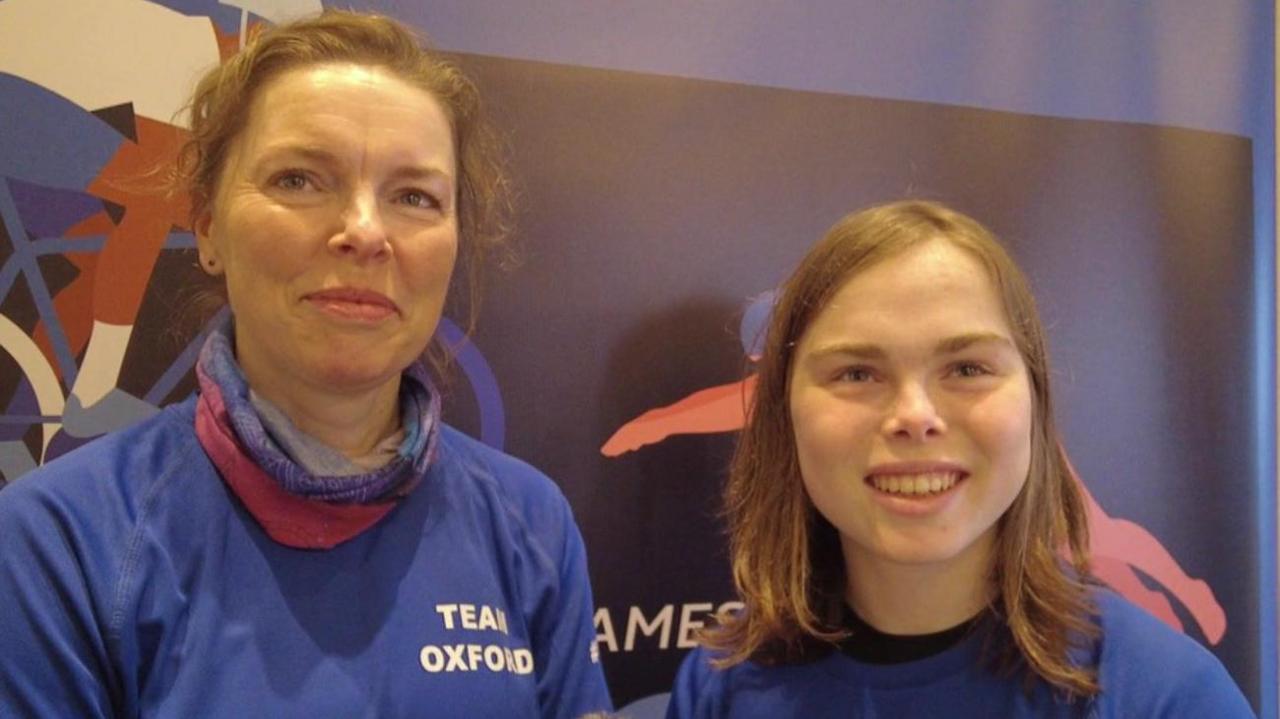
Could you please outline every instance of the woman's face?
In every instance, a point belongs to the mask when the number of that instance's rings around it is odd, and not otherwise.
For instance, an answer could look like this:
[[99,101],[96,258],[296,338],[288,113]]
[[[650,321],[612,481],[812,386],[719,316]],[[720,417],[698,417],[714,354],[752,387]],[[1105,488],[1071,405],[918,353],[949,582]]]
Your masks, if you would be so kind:
[[803,485],[819,512],[838,530],[849,571],[911,565],[986,566],[993,545],[996,522],[1011,505],[1027,478],[1031,448],[1032,400],[1027,370],[1016,347],[999,297],[983,266],[971,254],[939,238],[873,265],[848,280],[813,321],[798,344],[792,367],[790,406]]
[[253,101],[246,126],[230,146],[208,217],[196,227],[201,258],[216,273],[225,273],[231,309],[235,317],[236,354],[252,386],[270,396],[304,386],[311,391],[340,393],[384,387],[423,352],[437,325],[457,252],[456,177],[453,137],[448,118],[432,95],[378,69],[346,63],[297,68],[267,82]]

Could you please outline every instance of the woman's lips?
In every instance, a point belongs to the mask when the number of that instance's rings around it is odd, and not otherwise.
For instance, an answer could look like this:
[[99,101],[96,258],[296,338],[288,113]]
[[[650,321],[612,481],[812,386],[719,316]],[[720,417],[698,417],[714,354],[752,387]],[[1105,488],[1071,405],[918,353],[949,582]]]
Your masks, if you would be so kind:
[[398,306],[386,296],[374,291],[354,288],[334,288],[307,294],[304,299],[322,312],[335,318],[360,322],[378,322],[400,313]]

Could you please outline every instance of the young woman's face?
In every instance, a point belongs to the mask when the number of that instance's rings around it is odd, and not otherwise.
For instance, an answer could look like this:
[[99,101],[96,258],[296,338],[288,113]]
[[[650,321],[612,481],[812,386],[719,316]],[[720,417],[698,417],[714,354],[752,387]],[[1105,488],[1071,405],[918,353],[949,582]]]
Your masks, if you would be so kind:
[[802,336],[793,361],[789,402],[803,484],[819,512],[837,528],[850,572],[859,567],[987,562],[993,545],[996,524],[1020,491],[1028,475],[1031,449],[1032,400],[1027,369],[1016,346],[997,291],[977,258],[940,238],[920,245],[858,273],[843,285]]
[[376,388],[397,380],[399,373],[423,352],[439,321],[457,251],[458,227],[455,209],[455,161],[451,123],[434,96],[376,68],[336,63],[292,70],[270,81],[253,101],[247,125],[235,139],[218,185],[210,216],[197,228],[201,258],[226,277],[229,300],[235,319],[237,358],[257,391],[286,393],[299,386],[338,393]]

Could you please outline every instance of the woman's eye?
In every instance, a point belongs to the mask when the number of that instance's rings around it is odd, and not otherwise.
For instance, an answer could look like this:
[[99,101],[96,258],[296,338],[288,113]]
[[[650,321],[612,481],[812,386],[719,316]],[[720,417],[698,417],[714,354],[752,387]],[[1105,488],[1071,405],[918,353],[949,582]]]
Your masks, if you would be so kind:
[[307,189],[311,184],[306,174],[300,171],[286,171],[276,177],[273,184],[282,189],[292,191],[299,191]]
[[839,375],[840,380],[846,382],[860,383],[873,381],[875,377],[871,370],[865,367],[850,367],[841,371]]
[[979,377],[991,374],[991,372],[984,366],[978,363],[972,362],[961,362],[954,365],[952,370],[955,375],[961,377]]
[[400,197],[400,202],[416,208],[429,209],[436,209],[440,208],[441,204],[434,196],[426,192],[419,190],[405,190]]

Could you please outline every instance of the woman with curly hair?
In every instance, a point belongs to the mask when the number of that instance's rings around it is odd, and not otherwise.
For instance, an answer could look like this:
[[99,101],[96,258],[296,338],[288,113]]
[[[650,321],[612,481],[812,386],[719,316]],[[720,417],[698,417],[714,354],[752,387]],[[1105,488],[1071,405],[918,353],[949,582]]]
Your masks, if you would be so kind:
[[474,86],[449,59],[423,46],[406,27],[381,16],[332,12],[267,30],[198,83],[191,105],[191,140],[183,164],[201,267],[224,282],[230,318],[211,333],[196,364],[200,394],[58,459],[0,492],[0,715],[7,717],[411,717],[573,717],[611,707],[597,655],[583,543],[565,498],[543,474],[444,425],[429,348],[460,260],[470,276],[460,292],[474,309],[474,273],[503,240],[503,176]]

